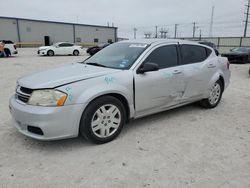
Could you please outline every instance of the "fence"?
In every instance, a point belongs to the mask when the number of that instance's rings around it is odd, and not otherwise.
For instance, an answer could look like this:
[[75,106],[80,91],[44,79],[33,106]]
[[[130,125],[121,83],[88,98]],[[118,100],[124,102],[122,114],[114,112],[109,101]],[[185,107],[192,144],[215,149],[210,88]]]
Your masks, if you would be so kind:
[[217,47],[220,53],[228,52],[231,49],[237,47],[250,47],[250,37],[211,37],[213,38],[207,37],[203,37],[205,38],[183,38],[181,39],[190,40],[197,40],[208,41],[214,43]]

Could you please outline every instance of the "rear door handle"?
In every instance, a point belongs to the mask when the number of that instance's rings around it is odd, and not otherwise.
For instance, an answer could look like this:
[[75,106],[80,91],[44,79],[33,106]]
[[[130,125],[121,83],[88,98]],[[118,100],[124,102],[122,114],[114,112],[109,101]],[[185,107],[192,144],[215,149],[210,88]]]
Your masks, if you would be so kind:
[[208,66],[208,68],[215,68],[217,66],[215,65],[212,63],[211,62]]
[[183,72],[179,70],[175,70],[174,69],[173,74],[181,74]]

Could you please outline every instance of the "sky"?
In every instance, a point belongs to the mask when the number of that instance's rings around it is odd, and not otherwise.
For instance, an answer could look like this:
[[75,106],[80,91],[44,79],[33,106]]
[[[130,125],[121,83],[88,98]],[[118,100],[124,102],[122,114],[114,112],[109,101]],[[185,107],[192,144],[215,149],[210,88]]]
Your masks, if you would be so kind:
[[201,31],[201,35],[206,37],[209,36],[209,32],[212,8],[214,6],[214,13],[213,36],[243,36],[245,15],[247,0],[66,0],[45,0],[41,1],[31,0],[0,0],[0,3],[13,8],[5,8],[0,10],[0,16],[17,17],[23,18],[76,23],[100,25],[114,24],[118,29],[118,37],[130,38],[134,38],[134,28],[137,29],[136,38],[143,38],[145,33],[151,33],[154,37],[156,25],[158,29],[167,31],[169,37],[174,37],[175,24],[178,24],[177,33],[177,37],[191,37],[193,34],[193,22],[196,22],[196,36],[198,37]]

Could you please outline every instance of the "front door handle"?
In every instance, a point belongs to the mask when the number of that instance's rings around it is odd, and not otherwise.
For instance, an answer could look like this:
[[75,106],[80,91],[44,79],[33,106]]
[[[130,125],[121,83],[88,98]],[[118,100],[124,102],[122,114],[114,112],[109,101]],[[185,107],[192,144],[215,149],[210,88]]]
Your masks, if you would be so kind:
[[173,74],[181,74],[183,72],[179,70],[175,70],[174,69]]

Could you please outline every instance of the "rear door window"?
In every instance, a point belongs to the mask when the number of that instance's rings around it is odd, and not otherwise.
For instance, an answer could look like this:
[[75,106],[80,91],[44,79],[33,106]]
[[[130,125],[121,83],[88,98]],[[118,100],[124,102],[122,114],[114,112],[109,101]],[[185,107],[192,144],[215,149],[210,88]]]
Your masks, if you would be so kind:
[[192,45],[188,45],[184,44],[185,45],[181,45],[181,56],[182,64],[187,64],[198,63],[204,61],[208,56],[206,48],[201,46]]

